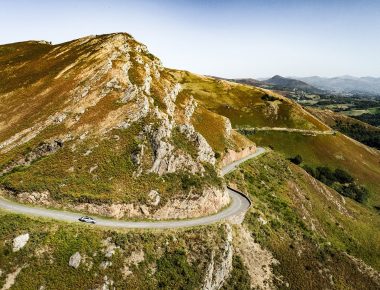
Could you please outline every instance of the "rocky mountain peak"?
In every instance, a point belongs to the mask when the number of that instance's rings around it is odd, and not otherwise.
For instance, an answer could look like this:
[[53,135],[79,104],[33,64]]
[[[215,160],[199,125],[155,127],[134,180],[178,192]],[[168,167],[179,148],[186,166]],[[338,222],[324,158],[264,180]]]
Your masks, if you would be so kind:
[[[28,196],[25,192],[33,191],[33,203],[56,204],[54,197],[64,197],[75,204],[82,200],[100,203],[104,200],[121,202],[127,200],[141,205],[141,196],[145,196],[148,203],[148,193],[154,190],[158,192],[167,191],[161,200],[168,202],[170,192],[167,188],[173,182],[177,187],[186,176],[195,176],[198,186],[184,184],[172,194],[177,197],[190,193],[196,199],[204,194],[208,196],[220,196],[220,205],[212,205],[212,212],[228,203],[228,198],[223,189],[217,173],[215,153],[208,141],[193,124],[194,115],[204,114],[197,102],[162,64],[160,60],[149,52],[147,47],[125,33],[91,36],[56,45],[42,45],[38,43],[20,43],[10,49],[16,54],[23,55],[16,64],[9,65],[10,60],[0,57],[0,66],[5,67],[0,73],[10,84],[0,88],[0,97],[3,101],[0,107],[0,154],[5,161],[0,168],[0,175],[7,175],[9,193],[24,192],[23,197]],[[122,202],[116,214],[110,209],[87,207],[90,212],[102,212],[114,216],[139,216],[141,211],[132,209]],[[204,197],[204,205],[192,206],[192,211],[174,211],[167,205],[168,210],[176,215],[185,217],[206,212],[210,203]],[[217,121],[223,129],[220,134],[230,139],[231,126],[226,126],[226,118],[218,117]],[[35,180],[53,175],[50,185],[43,181],[44,187],[35,186]],[[21,88],[11,82],[14,76],[25,85]],[[22,165],[27,169],[21,173],[10,173]],[[142,213],[150,217],[152,210],[144,207]],[[162,216],[169,216],[167,210],[160,212]],[[26,105],[33,98],[33,106]],[[133,183],[139,187],[135,193]],[[84,180],[82,184],[77,184],[78,179]],[[14,122],[2,122],[12,118]],[[166,204],[161,202],[156,208]],[[26,55],[27,51],[35,51]]]

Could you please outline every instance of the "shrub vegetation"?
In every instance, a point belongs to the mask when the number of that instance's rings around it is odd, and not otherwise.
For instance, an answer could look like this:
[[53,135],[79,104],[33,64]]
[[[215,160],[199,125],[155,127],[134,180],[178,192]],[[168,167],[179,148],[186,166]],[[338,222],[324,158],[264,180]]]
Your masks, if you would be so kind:
[[351,198],[356,201],[362,203],[366,200],[369,194],[368,190],[363,186],[356,183],[353,178],[349,173],[344,170],[340,169],[335,169],[334,171],[328,167],[319,167],[313,168],[307,165],[301,166],[312,176],[327,185],[331,187],[344,196]]

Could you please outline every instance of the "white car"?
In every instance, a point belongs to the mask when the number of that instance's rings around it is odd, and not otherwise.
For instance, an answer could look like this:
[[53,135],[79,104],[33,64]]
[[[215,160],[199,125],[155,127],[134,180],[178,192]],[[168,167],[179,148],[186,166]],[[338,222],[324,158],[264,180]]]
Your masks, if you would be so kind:
[[96,222],[93,218],[85,216],[84,217],[80,217],[79,220],[79,221],[87,223],[95,224]]

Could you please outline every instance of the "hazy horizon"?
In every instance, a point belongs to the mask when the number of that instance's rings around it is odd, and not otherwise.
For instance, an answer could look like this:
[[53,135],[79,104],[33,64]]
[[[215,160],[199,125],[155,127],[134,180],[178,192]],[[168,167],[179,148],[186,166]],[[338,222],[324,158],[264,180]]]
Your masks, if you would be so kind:
[[172,1],[168,0],[160,1],[94,1],[85,0],[56,3],[40,0],[30,2],[17,0],[10,2],[0,2],[0,22],[3,28],[0,38],[1,44],[30,40],[44,40],[60,43],[88,35],[118,32],[127,32],[146,45],[152,53],[159,57],[166,67],[188,70],[200,74],[231,78],[268,78],[274,75],[305,77],[312,76],[333,77],[347,75],[359,77],[380,77],[380,58],[378,54],[380,47],[380,41],[378,37],[380,30],[380,1],[344,1],[336,0],[326,1],[296,0],[282,1],[276,0],[230,1]]

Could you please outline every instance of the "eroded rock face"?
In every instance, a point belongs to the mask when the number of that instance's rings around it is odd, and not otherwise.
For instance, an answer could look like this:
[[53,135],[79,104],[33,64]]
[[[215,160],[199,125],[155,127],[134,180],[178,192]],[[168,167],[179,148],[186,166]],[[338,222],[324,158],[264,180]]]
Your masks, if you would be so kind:
[[[49,192],[40,193],[36,192],[29,193],[25,192],[17,195],[17,198],[22,201],[34,204],[40,204],[92,214],[96,214],[117,219],[126,218],[148,218],[153,220],[172,219],[180,219],[198,217],[214,214],[229,204],[230,198],[226,189],[212,187],[208,187],[203,189],[201,193],[196,193],[190,192],[187,196],[174,198],[162,204],[160,195],[157,191],[153,190],[148,193],[148,200],[147,204],[137,203],[122,203],[104,204],[82,203],[77,204],[73,203],[66,203],[63,205],[53,200],[50,196]],[[15,196],[10,192],[4,191],[0,190],[0,194]]]
[[125,259],[125,263],[128,265],[137,265],[145,260],[145,254],[143,250],[139,250],[131,252],[129,256]]
[[230,149],[227,152],[224,156],[220,164],[222,167],[235,161],[243,158],[247,156],[256,152],[256,146],[252,145],[252,146],[247,147],[238,152]]
[[113,243],[111,238],[109,237],[101,242],[103,247],[102,251],[104,254],[106,258],[110,258],[115,254],[116,250],[120,249],[121,248],[114,243]]
[[231,123],[229,119],[225,117],[224,119],[225,121],[225,128],[226,136],[228,139],[231,135],[232,127]]
[[206,140],[201,134],[197,132],[195,137],[195,141],[198,147],[198,160],[202,162],[205,162],[215,165],[215,154],[211,147]]
[[233,238],[231,225],[225,223],[226,237],[222,250],[220,258],[216,258],[214,250],[211,255],[211,260],[206,273],[204,283],[202,289],[207,290],[213,290],[220,289],[224,283],[227,279],[232,269],[233,246],[232,243]]
[[148,218],[156,220],[167,219],[180,219],[204,216],[216,213],[222,208],[228,205],[230,199],[227,191],[225,190],[213,188],[206,188],[201,195],[189,194],[188,197],[181,199],[174,199],[169,201],[161,207],[157,209],[155,204],[159,204],[158,196],[152,193],[154,204],[152,202],[149,207],[147,205],[131,204],[124,204],[120,203],[116,204],[102,204],[104,205],[85,203],[74,206],[74,209],[80,211],[85,211],[92,214],[98,214],[119,219],[122,218]]
[[182,89],[180,84],[176,83],[173,88],[169,91],[167,93],[163,100],[167,108],[167,112],[169,116],[173,116],[174,115],[175,107],[175,102],[178,95],[181,90]]
[[195,101],[193,96],[191,96],[187,102],[185,109],[184,116],[185,114],[185,124],[190,124],[191,120],[191,118],[195,110],[198,105],[199,104]]
[[124,217],[144,217],[140,210],[139,205],[129,204],[123,204],[119,203],[113,204],[103,204],[103,205],[88,203],[80,203],[82,204],[73,205],[73,209],[77,211],[81,211],[86,212],[92,214],[98,214],[104,216],[120,219]]
[[139,144],[137,150],[133,152],[132,151],[131,159],[134,164],[139,165],[141,164],[143,155],[144,155],[144,146],[143,144]]
[[274,289],[274,281],[275,277],[273,271],[273,266],[279,263],[268,250],[262,248],[260,244],[255,242],[250,233],[245,227],[239,226],[237,232],[236,241],[235,245],[236,245],[235,249],[239,256],[241,257],[244,264],[247,268],[248,272],[250,276],[251,286],[254,289]]
[[152,126],[146,126],[145,131],[150,137],[150,141],[153,149],[154,155],[154,162],[151,171],[160,175],[169,172],[170,162],[170,158],[175,147],[169,142],[172,132],[173,127],[173,123],[169,120],[166,114],[163,113],[158,115],[161,120],[157,128],[153,128]]
[[161,200],[159,193],[157,191],[153,190],[151,190],[148,195],[150,204],[154,206],[157,206],[160,202],[160,198]]
[[16,281],[17,276],[18,276],[21,271],[25,266],[21,266],[23,267],[17,267],[14,272],[10,273],[6,276],[5,282],[2,287],[1,290],[6,290],[11,289],[11,288],[14,284]]
[[20,250],[25,246],[29,239],[30,238],[29,233],[27,233],[22,235],[21,235],[17,237],[13,240],[13,252],[16,252]]
[[152,82],[151,72],[149,64],[145,64],[145,71],[146,75],[144,81],[143,89],[146,94],[149,95],[150,95],[151,82]]
[[34,204],[47,205],[51,205],[52,203],[52,199],[51,201],[50,193],[47,191],[43,191],[45,192],[23,192],[16,195],[17,199],[21,200],[20,201]]
[[124,103],[128,103],[130,101],[134,100],[137,95],[139,92],[139,90],[137,86],[133,84],[130,84],[126,91],[124,93],[121,98],[121,102]]
[[210,163],[210,164],[214,165],[216,160],[215,158],[215,154],[211,147],[203,136],[198,132],[196,132],[193,126],[189,124],[185,124],[178,127],[180,128],[180,132],[184,134],[186,136],[189,141],[194,142],[198,150],[198,161]]
[[15,168],[19,166],[28,166],[34,161],[42,157],[52,154],[58,150],[62,147],[63,147],[64,141],[62,140],[56,139],[58,140],[53,140],[42,144],[30,152],[20,159],[16,161],[14,161],[9,164],[0,172],[0,176],[4,174],[9,172]]
[[78,268],[81,262],[82,258],[79,252],[74,253],[70,258],[69,261],[69,266],[70,266],[76,269]]
[[136,266],[138,265],[145,260],[145,254],[143,250],[137,250],[132,252],[131,252],[129,256],[125,258],[124,262],[124,266],[121,270],[121,272],[124,278],[125,278],[133,273],[131,269],[129,268],[133,265]]
[[172,173],[181,169],[186,170],[192,173],[205,171],[202,164],[193,159],[188,153],[177,149],[171,142],[171,138],[175,123],[173,120],[169,120],[169,115],[159,111],[160,110],[155,110],[155,115],[160,121],[158,127],[154,127],[149,125],[144,128],[145,133],[148,135],[154,154],[154,161],[151,170],[149,171],[162,175],[166,173]]
[[156,219],[167,219],[176,218],[180,219],[194,217],[198,217],[213,214],[217,212],[222,208],[228,205],[230,199],[227,191],[225,190],[213,188],[205,188],[201,196],[197,196],[190,194],[186,199],[176,199],[168,201],[165,205],[153,213],[152,217]]

